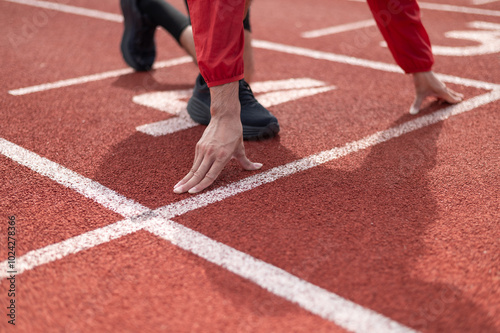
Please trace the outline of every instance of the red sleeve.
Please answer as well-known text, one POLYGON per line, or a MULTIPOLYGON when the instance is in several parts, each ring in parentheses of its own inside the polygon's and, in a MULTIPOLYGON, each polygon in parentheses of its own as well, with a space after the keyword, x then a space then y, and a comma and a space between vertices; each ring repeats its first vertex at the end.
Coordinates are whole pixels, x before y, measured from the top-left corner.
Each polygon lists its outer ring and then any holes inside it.
POLYGON ((243 24, 245 0, 188 0, 189 11, 191 19, 198 64, 201 73, 208 85, 210 87, 232 82, 242 79, 244 74, 243 56, 244 42, 244 31, 243 24))
POLYGON ((430 41, 427 33, 421 21, 420 10, 416 0, 368 0, 368 3, 379 28, 396 62, 406 73, 410 73, 430 71, 434 62, 430 41))

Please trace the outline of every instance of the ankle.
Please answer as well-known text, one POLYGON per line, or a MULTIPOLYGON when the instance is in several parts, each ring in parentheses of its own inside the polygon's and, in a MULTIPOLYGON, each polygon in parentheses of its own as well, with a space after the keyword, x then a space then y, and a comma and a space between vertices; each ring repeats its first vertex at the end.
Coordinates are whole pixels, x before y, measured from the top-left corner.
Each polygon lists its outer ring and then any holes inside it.
POLYGON ((192 25, 188 25, 182 32, 180 36, 179 41, 180 44, 193 59, 193 60, 196 64, 196 53, 193 35, 192 29, 192 25))

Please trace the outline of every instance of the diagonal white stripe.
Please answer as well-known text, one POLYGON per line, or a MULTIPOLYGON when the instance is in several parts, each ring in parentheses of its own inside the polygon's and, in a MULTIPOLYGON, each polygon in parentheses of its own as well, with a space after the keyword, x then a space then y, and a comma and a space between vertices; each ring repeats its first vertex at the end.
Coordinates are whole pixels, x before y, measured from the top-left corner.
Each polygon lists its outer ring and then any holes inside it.
POLYGON ((20 4, 26 5, 58 11, 77 15, 90 17, 120 23, 124 21, 122 15, 118 14, 109 13, 97 10, 88 9, 80 7, 73 6, 51 2, 35 0, 6 0, 4 1, 20 4))
POLYGON ((62 166, 8 141, 0 137, 0 153, 16 162, 73 190, 93 200, 107 208, 125 217, 133 217, 142 214, 149 209, 115 192, 104 186, 62 166))
POLYGON ((496 2, 499 0, 472 0, 473 5, 481 5, 494 2, 496 2))
POLYGON ((199 126, 199 124, 193 121, 188 114, 186 110, 182 110, 178 116, 166 120, 148 124, 143 125, 136 127, 137 131, 153 136, 161 136, 170 134, 197 126, 199 126))
MULTIPOLYGON (((116 77, 133 73, 134 69, 129 68, 125 69, 116 70, 95 74, 64 80, 33 86, 13 90, 9 90, 9 94, 17 96, 59 88, 101 80, 116 77)), ((154 66, 155 69, 170 67, 190 62, 193 60, 190 56, 185 56, 165 61, 157 62, 154 66)))
MULTIPOLYGON (((403 73, 403 72, 399 66, 391 64, 343 55, 309 49, 261 40, 253 40, 252 43, 253 47, 280 52, 308 57, 313 59, 324 60, 379 70, 388 72, 403 73)), ((491 90, 496 89, 500 89, 500 84, 491 83, 475 80, 462 78, 449 75, 435 73, 439 78, 445 82, 454 83, 477 88, 491 90)))
MULTIPOLYGON (((49 245, 40 249, 31 251, 17 258, 15 261, 16 276, 17 275, 35 268, 63 258, 69 255, 77 253, 109 242, 113 240, 140 230, 145 226, 147 222, 146 217, 148 216, 146 213, 144 217, 132 218, 126 219, 85 233, 65 240, 61 242, 49 245)), ((8 272, 2 270, 0 273, 0 278, 5 278, 9 276, 8 272)), ((7 261, 0 263, 0 267, 7 267, 7 261)))
POLYGON ((375 26, 376 24, 375 19, 366 20, 339 25, 321 29, 309 31, 303 33, 300 35, 304 38, 314 38, 345 32, 355 30, 368 27, 375 26))
POLYGON ((325 319, 353 332, 378 332, 382 333, 399 332, 417 332, 409 328, 371 310, 361 306, 324 289, 314 285, 270 264, 209 238, 202 234, 187 228, 172 221, 158 219, 156 224, 150 224, 144 229, 159 236, 183 249, 193 253, 235 274, 247 279, 274 294, 280 296, 325 319))

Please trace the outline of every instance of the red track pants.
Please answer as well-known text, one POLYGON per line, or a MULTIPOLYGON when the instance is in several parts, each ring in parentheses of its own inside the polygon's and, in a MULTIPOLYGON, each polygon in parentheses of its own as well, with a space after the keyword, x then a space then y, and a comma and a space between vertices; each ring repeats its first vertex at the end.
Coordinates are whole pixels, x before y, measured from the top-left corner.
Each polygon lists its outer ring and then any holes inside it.
MULTIPOLYGON (((209 87, 236 81, 242 78, 244 69, 243 62, 244 35, 243 24, 245 0, 188 0, 199 68, 209 87)), ((434 62, 429 38, 420 18, 420 11, 416 0, 367 0, 373 15, 382 34, 387 43, 392 54, 398 65, 407 73, 430 71, 434 62)))

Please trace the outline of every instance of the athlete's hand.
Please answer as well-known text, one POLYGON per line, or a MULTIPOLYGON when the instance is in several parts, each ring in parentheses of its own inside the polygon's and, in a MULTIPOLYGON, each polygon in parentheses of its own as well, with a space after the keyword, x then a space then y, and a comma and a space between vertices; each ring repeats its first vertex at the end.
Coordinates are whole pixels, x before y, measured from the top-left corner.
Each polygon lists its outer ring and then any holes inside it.
POLYGON ((262 164, 252 162, 246 157, 242 133, 242 126, 240 118, 240 104, 238 96, 238 81, 223 85, 210 88, 211 92, 211 110, 212 116, 210 122, 196 146, 194 162, 190 172, 174 187, 174 193, 185 193, 183 192, 195 193, 199 192, 211 185, 231 158, 235 158, 242 166, 245 170, 256 170, 261 168, 262 164))
POLYGON ((436 97, 451 104, 462 102, 464 96, 446 87, 444 83, 439 80, 432 71, 427 72, 413 73, 413 77, 416 93, 415 99, 410 109, 410 114, 417 114, 419 111, 422 103, 426 97, 436 97))

